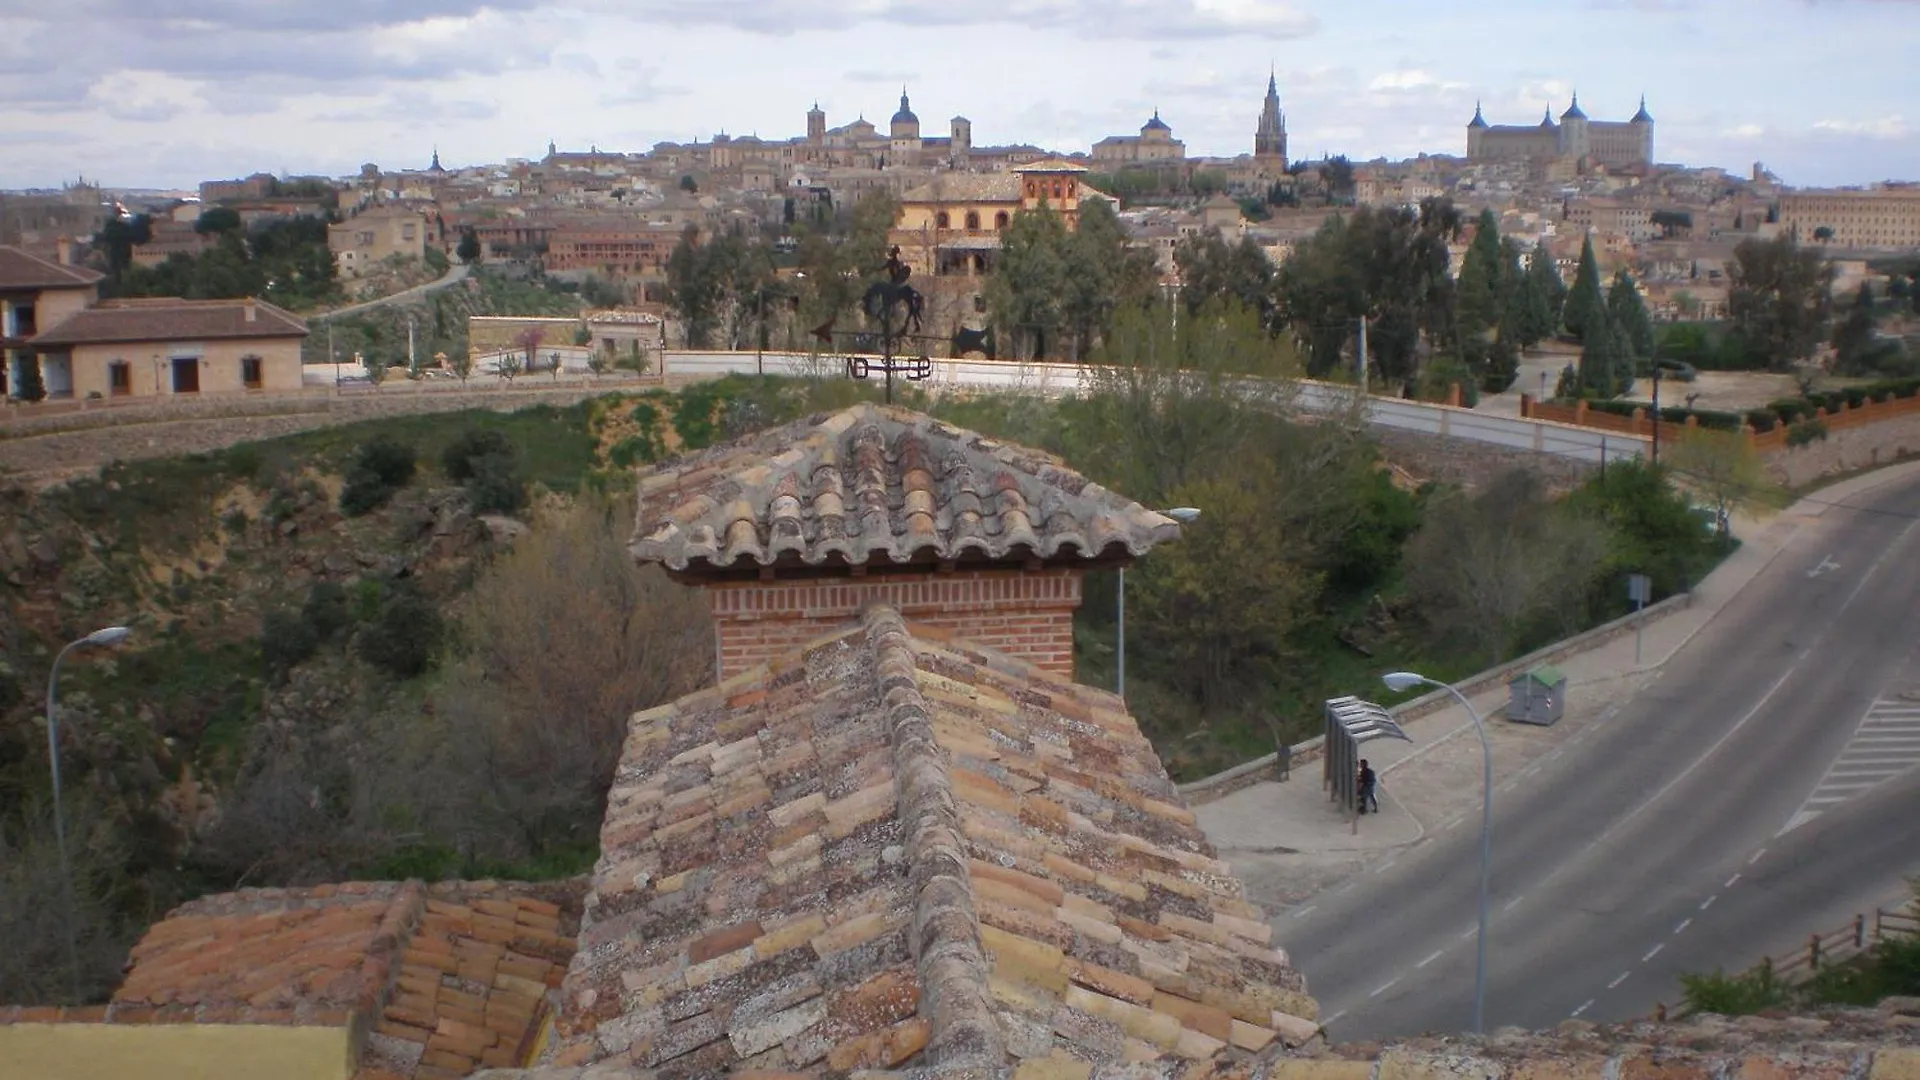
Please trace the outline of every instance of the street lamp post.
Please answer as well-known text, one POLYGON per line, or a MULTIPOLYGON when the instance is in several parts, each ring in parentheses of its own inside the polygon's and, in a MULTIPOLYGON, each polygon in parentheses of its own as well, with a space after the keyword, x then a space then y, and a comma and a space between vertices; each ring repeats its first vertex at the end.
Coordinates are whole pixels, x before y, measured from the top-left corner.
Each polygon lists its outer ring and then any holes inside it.
POLYGON ((1468 699, 1452 686, 1412 672, 1395 672, 1383 676, 1383 681, 1391 690, 1404 691, 1421 684, 1446 690, 1466 709, 1473 723, 1483 749, 1483 810, 1480 841, 1480 860, 1476 970, 1473 1017, 1473 1030, 1478 1033, 1484 1032, 1484 1006, 1486 975, 1486 950, 1491 831, 1492 757, 1482 718, 1468 699))
MULTIPOLYGON (((1117 643, 1117 694, 1124 699, 1125 689, 1125 658, 1126 647, 1125 636, 1126 622, 1125 592, 1126 568, 1123 564, 1118 571, 1117 643)), ((1176 507, 1159 513, 1183 524, 1190 523, 1201 516, 1201 510, 1193 507, 1176 507)))
POLYGON ((73 992, 77 1001, 80 991, 80 976, 73 919, 72 876, 65 834, 57 732, 57 681, 61 663, 70 651, 81 646, 103 646, 115 644, 127 638, 132 631, 125 626, 111 626, 93 632, 64 646, 56 656, 49 675, 47 711, 49 758, 53 795, 56 842, 61 868, 68 955, 73 992))

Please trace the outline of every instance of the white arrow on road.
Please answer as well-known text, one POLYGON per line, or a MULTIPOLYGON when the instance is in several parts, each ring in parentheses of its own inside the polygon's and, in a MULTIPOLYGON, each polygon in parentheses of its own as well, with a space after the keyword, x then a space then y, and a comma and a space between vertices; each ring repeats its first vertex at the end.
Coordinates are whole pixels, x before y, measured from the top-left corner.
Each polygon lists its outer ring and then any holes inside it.
POLYGON ((1807 578, 1816 578, 1827 572, 1840 569, 1839 564, 1832 561, 1831 555, 1823 557, 1819 564, 1807 572, 1807 578))

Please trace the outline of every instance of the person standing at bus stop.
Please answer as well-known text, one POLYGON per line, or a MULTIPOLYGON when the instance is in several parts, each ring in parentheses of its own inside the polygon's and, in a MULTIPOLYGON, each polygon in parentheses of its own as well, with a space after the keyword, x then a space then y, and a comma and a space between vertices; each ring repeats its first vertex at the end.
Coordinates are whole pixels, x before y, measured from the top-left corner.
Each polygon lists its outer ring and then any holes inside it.
POLYGON ((1369 805, 1376 814, 1379 810, 1376 794, 1377 776, 1366 759, 1360 759, 1357 779, 1358 797, 1358 812, 1362 814, 1367 813, 1369 805))

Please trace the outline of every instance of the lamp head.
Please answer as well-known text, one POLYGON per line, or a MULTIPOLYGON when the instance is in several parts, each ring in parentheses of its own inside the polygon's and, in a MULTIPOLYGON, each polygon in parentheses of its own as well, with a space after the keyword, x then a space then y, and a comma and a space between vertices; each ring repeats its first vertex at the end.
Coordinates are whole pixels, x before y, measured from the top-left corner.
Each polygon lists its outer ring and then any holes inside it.
POLYGON ((1192 507, 1175 507, 1161 512, 1166 516, 1184 524, 1192 522, 1200 517, 1202 513, 1200 509, 1192 507))
POLYGON ((1409 690, 1420 685, 1426 684, 1431 681, 1418 674, 1410 672, 1393 672, 1382 676, 1383 683, 1390 689, 1397 692, 1409 690))
POLYGON ((99 646, 113 645, 123 641, 131 635, 131 630, 124 626, 111 626, 90 633, 84 640, 89 644, 99 646))

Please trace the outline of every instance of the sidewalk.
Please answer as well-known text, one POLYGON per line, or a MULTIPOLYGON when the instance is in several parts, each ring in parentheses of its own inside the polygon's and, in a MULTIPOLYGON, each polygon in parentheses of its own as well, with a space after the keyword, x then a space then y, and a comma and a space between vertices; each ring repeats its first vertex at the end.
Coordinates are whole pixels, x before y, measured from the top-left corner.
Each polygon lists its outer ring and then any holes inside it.
MULTIPOLYGON (((1284 783, 1269 778, 1194 808, 1204 832, 1248 885, 1252 900, 1271 912, 1295 904, 1374 860, 1385 859, 1480 810, 1482 754, 1465 711, 1456 705, 1407 722, 1412 743, 1377 739, 1362 748, 1380 776, 1380 813, 1353 819, 1327 800, 1320 759, 1304 763, 1284 783)), ((1824 489, 1763 521, 1736 514, 1732 524, 1743 545, 1695 589, 1693 604, 1644 627, 1637 662, 1635 635, 1628 633, 1558 663, 1569 679, 1564 718, 1550 727, 1511 723, 1502 718, 1507 695, 1504 686, 1470 698, 1485 721, 1498 784, 1510 785, 1529 772, 1533 763, 1576 744, 1599 727, 1805 529, 1849 496, 1920 473, 1920 462, 1892 466, 1824 489)), ((1362 698, 1377 696, 1376 688, 1353 689, 1362 698)))

